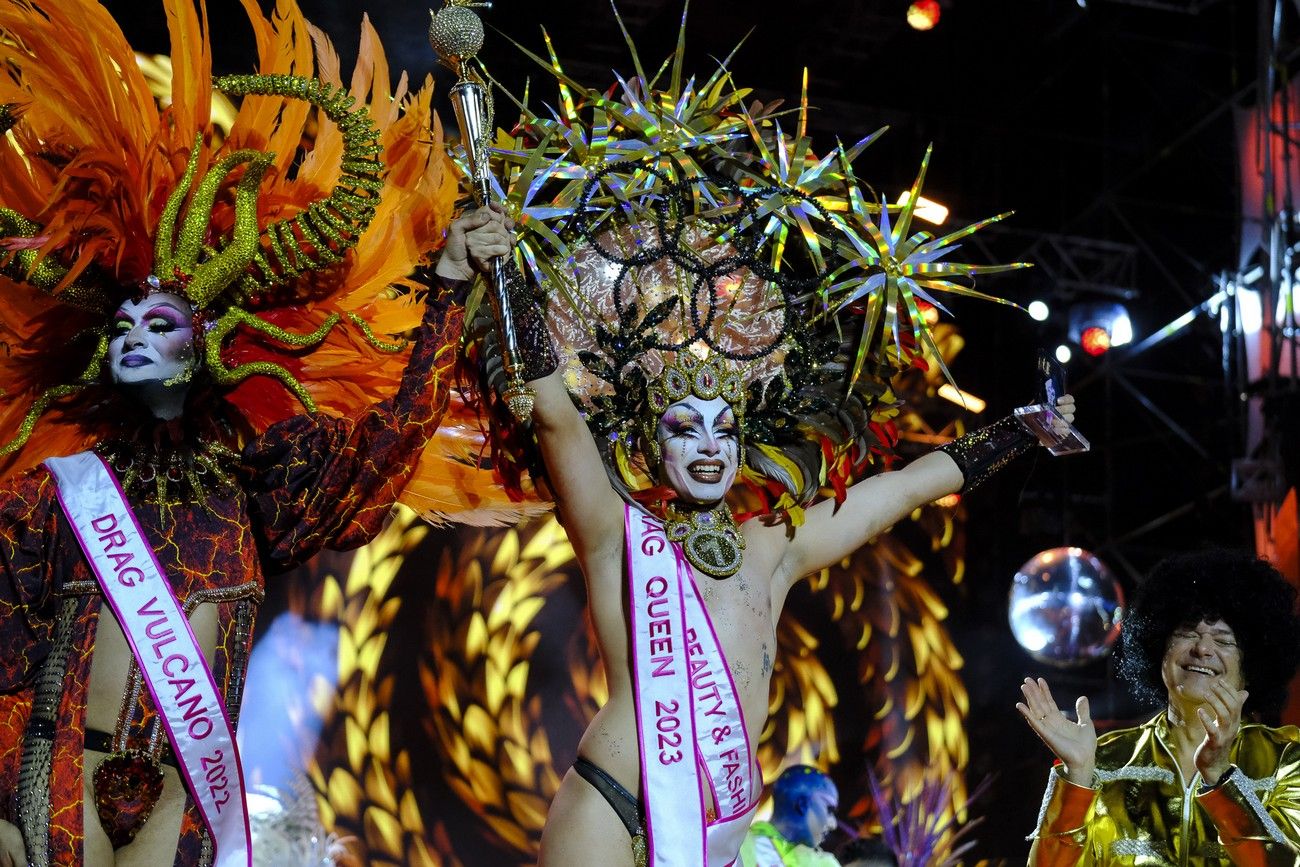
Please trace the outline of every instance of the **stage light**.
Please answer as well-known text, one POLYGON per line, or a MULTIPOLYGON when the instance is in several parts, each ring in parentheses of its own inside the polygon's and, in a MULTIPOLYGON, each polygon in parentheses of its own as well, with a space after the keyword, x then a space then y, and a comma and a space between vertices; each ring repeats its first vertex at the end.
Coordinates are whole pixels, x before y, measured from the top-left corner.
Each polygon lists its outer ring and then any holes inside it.
POLYGON ((1258 333, 1261 329, 1263 321, 1262 316, 1262 302, 1260 293, 1252 289, 1244 288, 1238 288, 1235 292, 1238 304, 1238 319, 1242 332, 1248 335, 1258 333))
POLYGON ((1122 346, 1131 343, 1133 338, 1133 334, 1131 322, 1127 315, 1115 319, 1111 327, 1109 338, 1112 347, 1122 346))
POLYGON ((981 413, 986 408, 986 401, 970 393, 963 391, 948 383, 943 383, 938 390, 938 395, 974 413, 981 413))
POLYGON ((939 3, 935 0, 917 0, 909 6, 907 13, 907 23, 916 30, 924 31, 932 29, 939 21, 941 12, 939 3))
POLYGON ((1089 326, 1082 331, 1080 338, 1080 344, 1086 354, 1093 356, 1100 356, 1112 347, 1110 336, 1105 329, 1099 326, 1089 326))
POLYGON ((1134 337, 1131 320, 1127 310, 1122 304, 1112 301, 1079 302, 1070 307, 1068 319, 1068 339, 1082 347, 1087 354, 1097 357, 1112 348, 1130 343, 1134 337))
POLYGON ((1040 322, 1044 321, 1050 316, 1050 310, 1047 304, 1040 300, 1034 300, 1027 306, 1027 311, 1031 318, 1040 322))
POLYGON ((1072 352, 1068 345, 1062 344, 1056 347, 1054 354, 1058 362, 1062 364, 1068 364, 1072 357, 1072 352))
MULTIPOLYGON (((935 225, 942 225, 946 220, 949 214, 949 208, 931 199, 921 196, 914 211, 914 216, 935 225)), ((904 206, 910 199, 910 190, 904 190, 898 198, 897 205, 904 206)))

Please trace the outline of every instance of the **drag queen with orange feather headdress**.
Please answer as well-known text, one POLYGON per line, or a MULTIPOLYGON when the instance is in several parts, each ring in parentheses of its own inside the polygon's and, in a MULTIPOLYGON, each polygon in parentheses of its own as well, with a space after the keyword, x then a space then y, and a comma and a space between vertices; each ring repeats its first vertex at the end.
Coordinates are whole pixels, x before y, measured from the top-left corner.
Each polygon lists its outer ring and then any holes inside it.
POLYGON ((280 0, 270 20, 246 0, 261 59, 258 73, 212 80, 205 8, 191 0, 162 0, 172 39, 171 89, 156 101, 117 25, 94 0, 5 0, 0 7, 0 448, 8 476, 0 494, 0 789, 0 855, 20 864, 247 864, 250 856, 241 771, 232 738, 265 574, 286 570, 325 547, 350 548, 371 539, 399 496, 429 516, 484 522, 515 514, 516 507, 475 476, 475 450, 447 381, 462 322, 459 293, 470 262, 504 252, 504 226, 483 213, 450 225, 457 180, 429 106, 433 84, 391 92, 383 52, 367 23, 351 88, 342 87, 334 49, 289 0, 280 0), (212 122, 212 105, 242 99, 228 129, 212 122), (444 238, 452 255, 432 268, 444 238))

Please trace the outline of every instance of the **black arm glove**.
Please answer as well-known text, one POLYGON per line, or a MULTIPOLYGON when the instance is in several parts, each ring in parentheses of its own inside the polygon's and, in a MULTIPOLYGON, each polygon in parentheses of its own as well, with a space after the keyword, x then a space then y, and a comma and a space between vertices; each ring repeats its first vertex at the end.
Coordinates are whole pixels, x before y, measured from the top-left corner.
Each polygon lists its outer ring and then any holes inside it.
POLYGON ((1013 416, 1008 416, 991 425, 971 432, 938 448, 954 460, 964 477, 962 492, 968 492, 982 484, 1016 458, 1039 444, 1037 438, 1032 434, 1013 416))

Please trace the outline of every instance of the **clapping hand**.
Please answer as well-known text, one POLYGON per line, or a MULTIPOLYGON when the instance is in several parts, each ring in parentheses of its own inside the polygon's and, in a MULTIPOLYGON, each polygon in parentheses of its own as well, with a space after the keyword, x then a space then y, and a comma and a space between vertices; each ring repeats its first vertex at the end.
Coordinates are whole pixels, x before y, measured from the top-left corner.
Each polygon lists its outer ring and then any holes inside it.
POLYGON ((1093 771, 1095 767, 1097 738, 1095 728, 1090 716, 1088 699, 1081 695, 1075 704, 1077 721, 1070 720, 1058 708, 1045 679, 1026 678, 1020 688, 1025 700, 1015 705, 1033 730, 1064 765, 1068 780, 1078 785, 1091 787, 1093 771))
MULTIPOLYGON (((1240 729, 1241 713, 1248 694, 1245 690, 1237 690, 1217 678, 1209 686, 1202 706, 1196 708, 1196 713, 1205 731, 1205 737, 1195 752, 1195 762, 1204 783, 1211 786, 1216 784, 1230 767, 1230 751, 1240 729)), ((1184 688, 1180 685, 1176 688, 1181 692, 1184 688)))

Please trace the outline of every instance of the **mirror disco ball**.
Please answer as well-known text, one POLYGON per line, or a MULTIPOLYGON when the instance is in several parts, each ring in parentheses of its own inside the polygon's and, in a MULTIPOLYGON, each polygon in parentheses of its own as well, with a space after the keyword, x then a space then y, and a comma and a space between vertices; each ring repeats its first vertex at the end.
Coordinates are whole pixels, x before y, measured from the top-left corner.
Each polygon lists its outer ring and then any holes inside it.
POLYGON ((1083 665, 1108 655, 1118 637, 1124 610, 1124 599, 1121 585, 1106 565, 1092 553, 1076 547, 1059 547, 1041 552, 1022 565, 1015 575, 1010 593, 1008 616, 1014 638, 1035 660, 1063 668, 1083 665))

